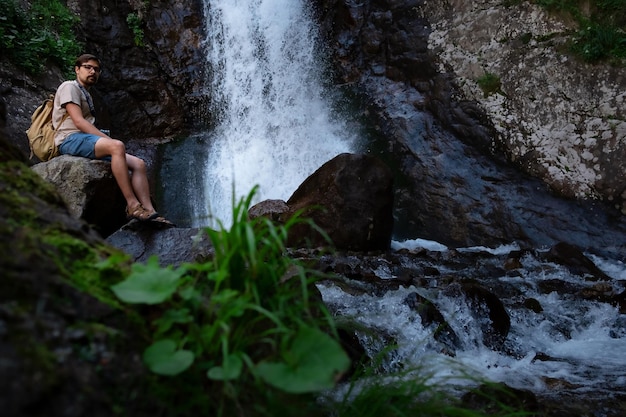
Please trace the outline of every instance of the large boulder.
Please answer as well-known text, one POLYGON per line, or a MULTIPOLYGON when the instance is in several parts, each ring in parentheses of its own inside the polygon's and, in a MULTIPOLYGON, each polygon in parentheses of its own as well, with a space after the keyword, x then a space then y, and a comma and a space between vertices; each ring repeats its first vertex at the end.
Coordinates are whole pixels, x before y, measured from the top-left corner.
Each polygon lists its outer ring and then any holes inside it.
POLYGON ((83 219, 104 236, 108 236, 126 223, 125 212, 126 202, 112 174, 109 162, 66 155, 62 155, 47 162, 34 165, 32 169, 48 182, 54 185, 67 206, 69 212, 75 219, 83 219))
MULTIPOLYGON (((262 215, 284 222, 301 210, 303 218, 309 218, 326 233, 335 248, 345 250, 365 251, 389 249, 393 226, 393 177, 390 169, 380 159, 370 156, 344 153, 327 162, 303 182, 286 203, 274 200, 262 202, 252 207, 248 212, 251 217, 262 215)), ((290 246, 302 246, 306 244, 314 246, 327 246, 329 243, 322 234, 302 222, 290 228, 288 242, 290 246)))
MULTIPOLYGON (((371 156, 344 153, 327 162, 302 183, 287 202, 292 214, 301 210, 326 232, 336 248, 350 250, 389 250, 393 227, 393 176, 391 170, 379 159, 371 156)), ((296 227, 290 235, 290 241, 295 242, 309 241, 314 244, 324 244, 326 240, 317 232, 303 225, 296 227)))

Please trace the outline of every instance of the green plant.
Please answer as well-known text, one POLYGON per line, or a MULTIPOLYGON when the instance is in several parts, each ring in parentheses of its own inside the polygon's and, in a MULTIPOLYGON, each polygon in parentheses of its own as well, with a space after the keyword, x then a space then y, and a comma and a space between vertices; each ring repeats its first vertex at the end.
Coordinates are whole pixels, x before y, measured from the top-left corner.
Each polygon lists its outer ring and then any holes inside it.
POLYGON ((583 10, 578 0, 535 0, 534 2, 551 11, 569 14, 577 22, 580 29, 573 34, 570 44, 570 50, 588 62, 597 62, 605 60, 617 62, 626 58, 626 32, 624 28, 626 24, 626 0, 597 0, 586 2, 587 7, 583 10))
POLYGON ((538 415, 526 409, 525 398, 502 384, 483 383, 467 374, 464 379, 479 385, 475 388, 463 388, 463 391, 469 390, 463 398, 458 398, 458 393, 453 387, 457 384, 452 381, 435 382, 429 373, 421 369, 408 369, 387 375, 377 375, 372 368, 368 368, 347 383, 340 395, 332 392, 325 393, 319 402, 326 411, 325 415, 331 415, 337 417, 347 417, 351 416, 368 417, 384 416, 389 417, 477 417, 485 416, 518 417, 538 415), (478 397, 478 400, 468 401, 471 397, 478 397))
POLYGON ((144 46, 144 33, 142 27, 142 19, 138 13, 131 13, 127 15, 126 21, 130 28, 133 33, 135 46, 144 46))
POLYGON ((334 387, 336 377, 347 370, 350 361, 338 342, 333 322, 320 300, 313 298, 315 274, 285 255, 285 244, 289 228, 304 220, 295 215, 286 225, 277 225, 264 217, 248 220, 247 211, 255 190, 233 208, 233 224, 228 230, 221 225, 218 230, 206 230, 216 250, 213 259, 205 263, 187 264, 177 268, 161 268, 154 257, 145 265, 135 264, 127 279, 113 286, 112 290, 121 301, 158 306, 160 314, 153 322, 153 341, 144 352, 144 362, 155 373, 168 376, 178 375, 191 368, 204 373, 211 384, 221 384, 221 392, 214 394, 217 407, 224 412, 227 403, 236 405, 245 400, 244 395, 267 396, 269 388, 291 394, 307 394, 334 387))
POLYGON ((71 68, 73 61, 82 48, 73 31, 73 27, 79 20, 65 5, 58 0, 34 0, 29 8, 25 8, 16 0, 0 0, 0 49, 3 55, 31 75, 39 74, 50 61, 65 69, 71 68))
POLYGON ((496 92, 500 92, 501 86, 501 82, 500 78, 496 75, 487 71, 486 73, 477 79, 476 81, 479 86, 483 91, 485 97, 496 92))
POLYGON ((613 27, 608 27, 597 24, 593 24, 577 32, 575 37, 571 49, 578 54, 585 60, 591 62, 595 62, 606 59, 615 58, 626 58, 626 32, 613 27))

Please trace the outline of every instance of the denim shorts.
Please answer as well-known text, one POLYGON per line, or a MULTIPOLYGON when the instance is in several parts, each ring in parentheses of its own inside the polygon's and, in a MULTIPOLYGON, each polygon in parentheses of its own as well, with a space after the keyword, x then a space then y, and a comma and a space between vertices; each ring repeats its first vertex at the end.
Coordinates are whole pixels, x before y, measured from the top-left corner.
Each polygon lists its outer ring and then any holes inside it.
MULTIPOLYGON (((100 136, 84 133, 73 133, 65 138, 59 147, 60 154, 66 154, 88 158, 93 159, 97 159, 95 155, 95 145, 100 136)), ((110 161, 112 157, 106 156, 99 159, 110 161)))

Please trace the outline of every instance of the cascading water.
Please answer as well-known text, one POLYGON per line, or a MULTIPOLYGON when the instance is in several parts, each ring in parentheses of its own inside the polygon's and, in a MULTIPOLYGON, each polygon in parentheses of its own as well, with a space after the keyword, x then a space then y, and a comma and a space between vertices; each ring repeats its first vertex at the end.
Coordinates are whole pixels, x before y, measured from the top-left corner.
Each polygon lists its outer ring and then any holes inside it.
POLYGON ((193 226, 214 225, 213 220, 218 219, 227 226, 230 222, 233 198, 238 200, 258 184, 257 201, 268 199, 288 199, 302 181, 324 163, 342 152, 350 152, 356 138, 335 115, 330 94, 323 81, 323 67, 319 55, 316 31, 308 10, 308 3, 302 0, 205 0, 205 19, 209 68, 211 69, 211 113, 217 124, 205 140, 208 145, 208 154, 203 164, 204 194, 194 202, 193 226))
MULTIPOLYGON (((345 291, 345 287, 328 284, 320 285, 323 299, 336 316, 356 322, 359 329, 373 329, 375 333, 398 344, 383 367, 390 372, 401 369, 416 369, 420 375, 430 375, 429 382, 463 394, 464 388, 485 381, 502 382, 514 388, 530 390, 542 398, 553 398, 556 403, 583 398, 598 405, 593 414, 580 415, 609 416, 623 415, 621 402, 626 395, 626 318, 614 304, 576 295, 597 289, 622 293, 626 276, 626 267, 623 262, 589 255, 593 262, 612 279, 602 282, 590 281, 571 273, 565 267, 540 260, 536 255, 529 254, 521 260, 525 267, 511 274, 481 278, 480 268, 448 268, 438 263, 428 264, 442 273, 423 280, 429 284, 417 286, 401 286, 383 294, 355 291, 345 291), (481 326, 466 299, 458 293, 447 291, 445 282, 453 277, 462 280, 472 279, 494 288, 510 317, 511 326, 502 349, 494 349, 484 344, 481 326), (419 314, 404 301, 410 293, 417 293, 434 303, 458 338, 452 352, 435 337, 435 326, 424 324, 419 314), (524 307, 523 300, 535 299, 541 310, 524 307), (567 287, 588 289, 573 290, 567 287)), ((498 268, 509 253, 519 249, 515 244, 495 249, 483 248, 455 249, 461 252, 477 252, 474 264, 487 268, 498 268)), ((426 248, 434 253, 449 251, 443 244, 419 240, 393 243, 394 249, 426 248)), ((384 347, 366 331, 359 338, 370 356, 375 357, 384 347)), ((382 281, 398 278, 383 265, 375 274, 382 281)))

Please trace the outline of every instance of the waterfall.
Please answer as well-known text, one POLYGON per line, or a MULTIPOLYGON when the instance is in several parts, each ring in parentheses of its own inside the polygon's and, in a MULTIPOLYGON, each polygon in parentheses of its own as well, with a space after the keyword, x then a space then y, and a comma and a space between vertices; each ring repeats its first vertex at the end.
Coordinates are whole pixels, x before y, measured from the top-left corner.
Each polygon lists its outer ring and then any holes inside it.
POLYGON ((324 67, 315 26, 306 2, 301 0, 205 0, 206 45, 211 99, 210 113, 216 124, 205 139, 207 154, 202 167, 204 194, 193 203, 194 226, 214 226, 216 219, 229 226, 233 201, 247 195, 254 186, 259 186, 255 202, 267 199, 288 199, 302 181, 328 160, 343 152, 350 152, 356 139, 354 132, 350 132, 333 105, 332 90, 324 83, 324 67))

